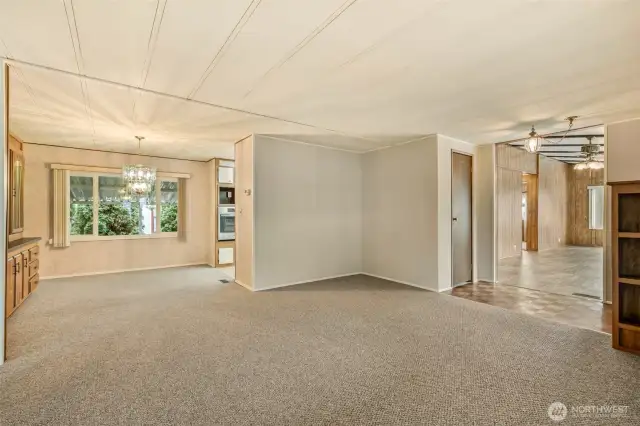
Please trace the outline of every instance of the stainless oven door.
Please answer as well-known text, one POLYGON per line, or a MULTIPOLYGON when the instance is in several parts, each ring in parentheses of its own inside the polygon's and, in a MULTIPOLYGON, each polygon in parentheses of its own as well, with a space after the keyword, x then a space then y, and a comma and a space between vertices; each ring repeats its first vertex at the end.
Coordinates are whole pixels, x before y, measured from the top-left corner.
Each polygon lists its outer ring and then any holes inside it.
POLYGON ((222 241, 235 240, 235 213, 220 213, 218 223, 218 240, 222 241))

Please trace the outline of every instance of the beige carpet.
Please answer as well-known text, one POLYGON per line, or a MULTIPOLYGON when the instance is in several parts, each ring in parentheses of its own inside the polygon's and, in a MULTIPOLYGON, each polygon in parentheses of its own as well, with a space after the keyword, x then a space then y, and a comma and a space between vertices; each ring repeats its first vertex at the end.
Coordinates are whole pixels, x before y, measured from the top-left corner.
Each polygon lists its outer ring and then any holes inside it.
POLYGON ((319 424, 549 424, 548 405, 556 400, 571 405, 628 405, 628 417, 622 419, 568 418, 565 424, 640 423, 640 358, 610 349, 609 336, 554 323, 450 296, 436 294, 372 278, 360 276, 253 294, 234 284, 219 284, 214 269, 194 267, 42 282, 41 287, 9 321, 9 362, 0 369, 0 421, 1 425, 46 424, 110 425, 155 424, 241 425, 256 424, 294 425, 319 424))

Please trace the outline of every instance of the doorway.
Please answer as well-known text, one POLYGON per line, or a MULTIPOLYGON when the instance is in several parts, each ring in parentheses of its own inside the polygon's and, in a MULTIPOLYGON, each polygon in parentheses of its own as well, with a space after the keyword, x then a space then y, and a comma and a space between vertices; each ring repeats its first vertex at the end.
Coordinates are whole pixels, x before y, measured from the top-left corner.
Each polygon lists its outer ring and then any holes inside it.
POLYGON ((464 284, 472 281, 473 260, 472 235, 472 156, 452 151, 451 201, 452 213, 451 231, 452 249, 452 286, 464 284))

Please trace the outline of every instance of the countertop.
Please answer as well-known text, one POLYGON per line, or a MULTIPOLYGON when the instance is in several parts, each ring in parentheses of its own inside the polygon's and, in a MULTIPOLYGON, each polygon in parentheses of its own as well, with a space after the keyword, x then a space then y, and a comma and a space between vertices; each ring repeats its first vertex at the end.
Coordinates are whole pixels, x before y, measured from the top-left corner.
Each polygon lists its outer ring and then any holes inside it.
POLYGON ((40 237, 29 237, 27 238, 21 238, 17 240, 9 242, 8 243, 8 252, 11 252, 28 245, 39 242, 42 238, 40 237))

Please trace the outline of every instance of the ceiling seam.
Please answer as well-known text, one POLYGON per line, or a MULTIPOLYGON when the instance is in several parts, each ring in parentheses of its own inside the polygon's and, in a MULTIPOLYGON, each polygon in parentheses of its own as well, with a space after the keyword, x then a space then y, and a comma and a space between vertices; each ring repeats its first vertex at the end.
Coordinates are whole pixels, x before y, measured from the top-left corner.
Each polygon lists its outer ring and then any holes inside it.
MULTIPOLYGON (((77 67, 79 74, 84 74, 84 67, 81 47, 78 29, 75 16, 75 11, 73 5, 73 0, 64 0, 63 2, 73 49, 77 67), (71 9, 71 16, 69 13, 69 9, 71 9), (67 7, 67 3, 69 3, 69 8, 67 7)), ((85 110, 89 117, 93 135, 94 143, 96 134, 94 125, 93 114, 90 104, 88 92, 88 88, 85 81, 81 79, 80 84, 80 88, 82 93, 85 106, 85 110)))
POLYGON ((59 73, 73 76, 102 83, 135 90, 155 95, 187 102, 192 102, 198 104, 230 111, 292 124, 323 131, 365 141, 376 142, 376 139, 371 139, 358 135, 354 135, 337 130, 283 118, 268 115, 256 112, 249 111, 190 98, 183 97, 150 89, 137 87, 132 85, 112 81, 105 79, 54 68, 49 66, 36 64, 21 60, 7 58, 10 63, 59 73))
MULTIPOLYGON (((25 86, 31 100, 33 104, 36 109, 36 113, 41 116, 43 115, 41 107, 37 101, 37 99, 31 86, 28 82, 24 74, 21 69, 17 67, 12 67, 16 72, 16 77, 18 77, 25 86)), ((0 41, 3 45, 8 58, 13 60, 13 55, 12 55, 8 46, 1 37, 0 41)))
POLYGON ((187 96, 187 99, 192 99, 198 92, 215 68, 221 59, 228 50, 246 24, 247 24, 263 0, 252 0, 232 30, 227 37, 222 45, 218 50, 196 85, 187 96))
MULTIPOLYGON (((149 36, 147 52, 142 71, 139 87, 144 88, 152 62, 156 47, 168 0, 158 0, 149 36), (158 19, 158 11, 161 10, 159 20, 158 19), (158 23, 156 27, 156 22, 158 23), (161 3, 162 5, 160 10, 161 3)), ((135 94, 134 92, 132 110, 132 122, 135 128, 137 128, 136 108, 138 101, 143 94, 139 92, 135 94)))
POLYGON ((243 95, 243 99, 250 95, 262 82, 273 71, 281 67, 295 56, 301 51, 314 39, 326 29, 353 5, 357 0, 347 0, 318 26, 299 43, 294 47, 286 57, 274 65, 261 76, 258 79, 255 85, 247 92, 243 95))

